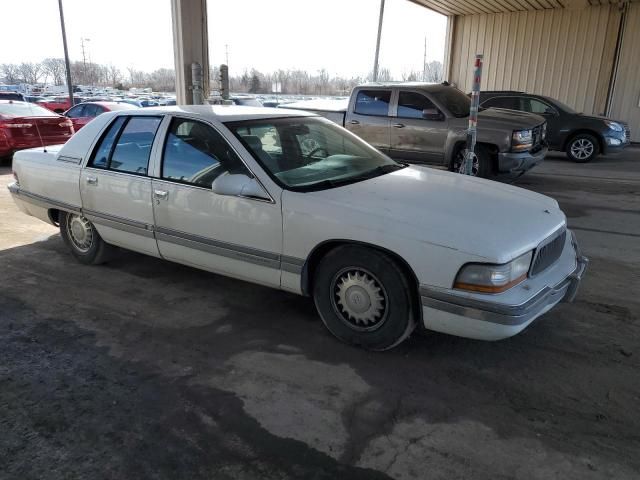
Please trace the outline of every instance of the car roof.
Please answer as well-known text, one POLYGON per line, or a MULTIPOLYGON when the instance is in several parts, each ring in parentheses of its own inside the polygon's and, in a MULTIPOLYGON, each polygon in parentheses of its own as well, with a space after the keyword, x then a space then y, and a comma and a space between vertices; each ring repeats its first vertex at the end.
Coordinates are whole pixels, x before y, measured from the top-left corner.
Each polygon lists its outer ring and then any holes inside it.
POLYGON ((316 116, 312 113, 292 110, 287 111, 282 109, 266 107, 254 107, 235 105, 178 105, 176 106, 168 106, 150 107, 138 110, 129 110, 116 112, 120 115, 135 115, 180 114, 180 113, 200 116, 207 119, 223 122, 271 118, 310 116, 316 116))
POLYGON ((401 88, 416 90, 420 90, 428 92, 438 92, 449 89, 456 88, 452 85, 443 83, 415 82, 396 82, 390 81, 388 82, 371 82, 359 85, 355 88, 362 89, 378 89, 401 88))

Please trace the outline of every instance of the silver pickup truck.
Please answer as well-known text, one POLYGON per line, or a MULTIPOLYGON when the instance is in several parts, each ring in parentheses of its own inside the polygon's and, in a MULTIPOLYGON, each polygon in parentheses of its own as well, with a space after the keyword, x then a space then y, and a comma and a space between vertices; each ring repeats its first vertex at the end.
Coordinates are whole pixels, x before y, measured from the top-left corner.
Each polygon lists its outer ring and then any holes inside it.
MULTIPOLYGON (((454 171, 461 169, 465 151, 470 103, 469 97, 449 84, 401 83, 374 83, 356 87, 348 100, 312 100, 281 105, 279 108, 313 111, 341 125, 393 158, 414 163, 429 163, 443 165, 454 171)), ((478 118, 478 142, 476 152, 478 160, 474 165, 473 174, 482 177, 514 177, 522 174, 542 161, 547 152, 546 135, 546 124, 544 118, 533 114, 511 110, 490 108, 480 111, 478 118)))

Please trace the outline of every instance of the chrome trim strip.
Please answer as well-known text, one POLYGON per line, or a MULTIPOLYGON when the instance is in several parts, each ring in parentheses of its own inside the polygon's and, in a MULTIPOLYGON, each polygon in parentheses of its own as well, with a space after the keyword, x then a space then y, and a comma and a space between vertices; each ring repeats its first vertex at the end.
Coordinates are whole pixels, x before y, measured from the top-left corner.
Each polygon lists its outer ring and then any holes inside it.
POLYGON ((277 254, 263 251, 251 248, 214 240, 199 236, 161 227, 156 228, 156 236, 157 240, 176 244, 196 249, 217 255, 226 256, 226 257, 276 269, 280 269, 280 256, 277 254))
POLYGON ((281 269, 287 272, 299 275, 301 275, 303 267, 305 263, 305 260, 294 257, 283 255, 281 258, 281 269))
POLYGON ((20 197, 24 200, 35 205, 45 208, 49 208, 54 207, 66 211, 78 213, 82 210, 79 207, 52 199, 51 198, 35 194, 24 190, 15 184, 9 185, 9 189, 12 194, 20 197))
POLYGON ((81 158, 63 155, 59 155, 56 160, 59 161, 70 163, 77 164, 79 165, 82 161, 83 159, 81 158))
POLYGON ((120 230, 150 238, 154 238, 153 230, 153 226, 140 222, 95 211, 83 209, 82 212, 85 217, 96 224, 120 230))

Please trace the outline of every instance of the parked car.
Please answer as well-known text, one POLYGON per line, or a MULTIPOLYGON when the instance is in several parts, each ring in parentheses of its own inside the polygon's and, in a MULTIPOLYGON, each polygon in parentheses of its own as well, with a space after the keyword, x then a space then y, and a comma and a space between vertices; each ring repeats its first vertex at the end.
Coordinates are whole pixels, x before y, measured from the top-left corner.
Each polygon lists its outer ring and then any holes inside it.
POLYGON ((31 103, 34 103, 38 102, 42 100, 46 100, 46 98, 41 96, 24 96, 24 101, 31 103))
MULTIPOLYGON (((35 102, 40 106, 46 108, 56 113, 62 114, 72 106, 69 96, 58 96, 56 97, 44 97, 46 99, 35 102)), ((75 102, 75 98, 74 96, 74 104, 75 102)))
POLYGON ((44 145, 53 145, 65 143, 74 133, 71 121, 66 118, 37 105, 24 102, 8 100, 0 100, 0 158, 10 157, 15 151, 44 145))
MULTIPOLYGON (((454 171, 464 171, 464 164, 470 100, 465 94, 447 83, 431 84, 409 82, 405 83, 379 83, 363 85, 355 88, 348 101, 332 101, 322 100, 285 104, 278 108, 307 110, 320 114, 341 125, 393 158, 414 163, 433 163, 445 166, 454 171)), ((545 122, 542 117, 528 113, 489 109, 480 113, 478 117, 476 160, 473 166, 473 175, 487 178, 497 176, 513 178, 522 174, 542 161, 547 153, 545 122)))
POLYGON ((81 103, 73 107, 63 114, 71 120, 75 131, 79 131, 84 126, 100 114, 110 111, 115 111, 137 109, 138 107, 127 103, 111 102, 98 102, 87 102, 81 103))
POLYGON ((601 154, 610 154, 619 152, 629 145, 631 136, 629 127, 626 123, 604 117, 587 115, 577 112, 570 107, 559 101, 550 97, 514 91, 486 91, 480 93, 480 105, 485 108, 502 108, 534 113, 543 116, 547 122, 547 141, 551 150, 564 151, 572 161, 582 163, 589 162, 601 154))
POLYGON ((124 103, 136 106, 142 108, 152 107, 156 107, 159 106, 158 102, 148 99, 124 99, 119 102, 124 103))
POLYGON ((2 100, 25 101, 25 97, 22 93, 11 91, 0 91, 0 100, 2 100))
POLYGON ((428 329, 479 339, 495 340, 515 335, 560 301, 572 301, 586 265, 556 200, 526 190, 481 179, 396 162, 328 119, 302 112, 232 106, 180 106, 106 113, 97 117, 61 147, 20 152, 14 158, 15 182, 8 187, 21 211, 58 226, 71 253, 83 264, 106 262, 114 245, 206 270, 311 297, 325 325, 339 339, 374 350, 390 349, 409 335, 419 321, 428 329), (304 143, 310 134, 322 144, 304 154, 304 143))

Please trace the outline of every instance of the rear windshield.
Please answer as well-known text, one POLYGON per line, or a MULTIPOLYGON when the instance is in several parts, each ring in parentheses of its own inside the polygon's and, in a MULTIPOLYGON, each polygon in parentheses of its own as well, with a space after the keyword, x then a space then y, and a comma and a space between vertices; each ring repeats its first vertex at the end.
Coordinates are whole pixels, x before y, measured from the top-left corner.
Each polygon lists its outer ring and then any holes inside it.
POLYGON ((0 103, 0 114, 9 116, 30 117, 54 117, 59 115, 47 109, 34 104, 23 102, 15 102, 11 103, 0 103))
POLYGON ((23 95, 18 93, 12 93, 0 92, 0 99, 5 100, 15 100, 22 101, 23 99, 23 95))

